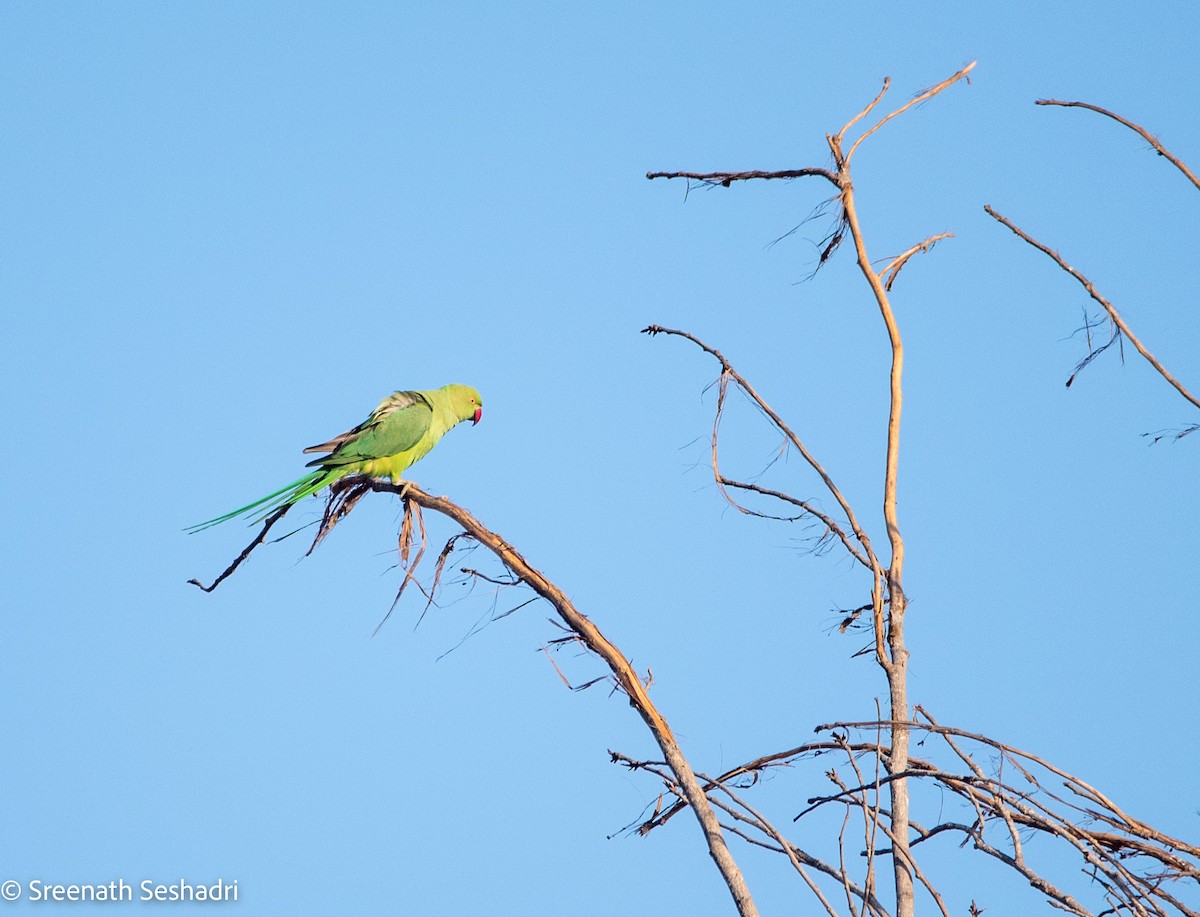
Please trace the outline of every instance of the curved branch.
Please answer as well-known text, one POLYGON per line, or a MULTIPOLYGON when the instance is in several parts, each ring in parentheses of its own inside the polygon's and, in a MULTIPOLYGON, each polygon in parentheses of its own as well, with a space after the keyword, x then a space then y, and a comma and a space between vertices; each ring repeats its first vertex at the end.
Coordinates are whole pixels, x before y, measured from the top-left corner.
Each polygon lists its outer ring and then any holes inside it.
MULTIPOLYGON (((792 866, 831 917, 837 917, 836 913, 826 897, 806 871, 797 849, 783 837, 782 833, 759 812, 723 785, 718 783, 716 787, 726 794, 734 803, 750 815, 752 824, 775 841, 792 866)), ((840 877, 844 885, 853 892, 854 890, 843 868, 840 877)), ((737 818, 739 814, 731 808, 721 806, 737 818)), ((868 901, 869 892, 862 891, 863 901, 868 901)))
POLYGON ((806 501, 800 500, 782 492, 755 484, 737 481, 729 478, 720 471, 719 454, 719 428, 723 416, 728 384, 731 374, 723 370, 719 380, 717 402, 710 440, 710 455, 712 472, 719 492, 729 505, 744 514, 764 519, 791 522, 797 521, 807 515, 817 518, 826 526, 826 532, 818 539, 817 548, 830 532, 836 535, 850 554, 870 570, 870 562, 855 546, 843 529, 833 519, 813 507, 806 501), (800 516, 785 517, 765 514, 749 508, 733 498, 728 491, 730 487, 769 496, 802 509, 800 516))
MULTIPOLYGON (((876 97, 863 109, 842 127, 835 137, 836 141, 840 144, 846 133, 850 128, 864 118, 877 107, 890 88, 891 81, 890 77, 885 76, 880 90, 876 97)), ((828 136, 826 140, 831 140, 828 136)))
POLYGON ((438 512, 453 520, 477 541, 492 551, 498 559, 540 596, 551 604, 568 628, 575 633, 586 647, 606 663, 615 679, 652 733, 684 795, 693 810, 705 836, 710 854, 727 885, 742 917, 757 917, 758 912, 742 874, 727 847, 716 815, 695 774, 683 754, 668 724, 649 697, 645 686, 624 654, 604 636, 596 625, 579 611, 560 589, 534 567, 509 543, 486 527, 464 508, 443 497, 432 496, 409 481, 398 484, 370 479, 364 482, 374 491, 394 493, 418 506, 438 512))
POLYGON ((954 238, 954 233, 944 232, 932 236, 893 259, 879 274, 880 278, 885 279, 885 290, 890 292, 901 270, 911 257, 919 253, 925 253, 931 250, 937 242, 949 238, 954 238))
POLYGON ((736 382, 784 435, 819 476, 842 510, 872 569, 881 572, 882 568, 873 550, 869 537, 859 524, 851 506, 827 472, 808 450, 796 434, 756 391, 745 378, 741 376, 722 353, 688 332, 656 325, 650 325, 641 331, 651 336, 663 334, 685 338, 712 356, 720 363, 723 372, 736 382))
MULTIPOLYGON (((810 515, 819 520, 826 528, 828 533, 832 533, 838 538, 849 553, 864 566, 870 569, 870 562, 855 546, 847 534, 836 521, 826 514, 815 508, 810 502, 798 499, 788 494, 753 483, 737 481, 721 475, 718 481, 721 485, 764 495, 792 504, 802 510, 801 516, 791 518, 801 518, 805 515, 810 515)), ((791 521, 788 517, 768 516, 734 503, 737 508, 747 514, 763 518, 791 521)))
POLYGON ((1200 179, 1185 164, 1166 149, 1159 140, 1139 125, 1111 111, 1089 103, 1078 101, 1064 101, 1052 99, 1038 99, 1034 104, 1042 106, 1077 107, 1098 113, 1119 123, 1138 134, 1154 148, 1158 155, 1164 157, 1186 176, 1193 185, 1200 189, 1200 179))

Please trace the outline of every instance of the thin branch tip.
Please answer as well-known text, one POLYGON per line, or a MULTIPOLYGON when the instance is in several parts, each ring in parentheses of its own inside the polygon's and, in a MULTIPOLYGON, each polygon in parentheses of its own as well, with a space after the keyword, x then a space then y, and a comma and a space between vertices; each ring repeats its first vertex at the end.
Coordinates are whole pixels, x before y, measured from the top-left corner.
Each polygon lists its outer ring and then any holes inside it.
POLYGON ((1156 152, 1158 156, 1165 158, 1196 187, 1200 190, 1200 178, 1180 159, 1169 151, 1158 138, 1140 125, 1112 111, 1091 103, 1080 101, 1069 101, 1054 99, 1037 99, 1034 103, 1039 106, 1049 106, 1069 108, 1079 108, 1091 111, 1118 123, 1142 137, 1156 152))
POLYGON ((1127 339, 1160 376, 1184 398, 1194 406, 1200 409, 1200 398, 1193 394, 1167 370, 1165 366, 1149 351, 1128 325, 1112 303, 1100 293, 1091 280, 1069 264, 1059 253, 1030 235, 989 205, 984 205, 984 210, 998 222, 1010 229, 1013 233, 1032 247, 1042 252, 1082 286, 1091 298, 1102 307, 1107 314, 1114 330, 1108 342, 1098 347, 1092 346, 1085 357, 1078 365, 1066 383, 1069 388, 1077 374, 1088 365, 1102 352, 1115 343, 1119 344, 1122 339, 1127 339))

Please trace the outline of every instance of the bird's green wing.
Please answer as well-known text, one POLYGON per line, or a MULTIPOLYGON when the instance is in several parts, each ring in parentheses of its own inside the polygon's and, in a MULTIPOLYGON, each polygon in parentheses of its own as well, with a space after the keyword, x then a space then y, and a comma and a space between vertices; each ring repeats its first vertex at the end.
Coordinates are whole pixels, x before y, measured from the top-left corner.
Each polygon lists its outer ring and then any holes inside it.
POLYGON ((307 448, 305 452, 332 452, 311 462, 309 466, 331 467, 394 455, 412 448, 431 427, 433 408, 426 393, 415 391, 397 392, 385 399, 362 424, 325 443, 307 448))

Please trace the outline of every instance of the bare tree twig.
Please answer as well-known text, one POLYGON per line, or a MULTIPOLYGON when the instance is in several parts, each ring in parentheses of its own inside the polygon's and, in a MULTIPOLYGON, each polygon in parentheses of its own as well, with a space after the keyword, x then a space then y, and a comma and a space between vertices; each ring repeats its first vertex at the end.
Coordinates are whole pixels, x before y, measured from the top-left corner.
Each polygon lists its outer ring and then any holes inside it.
POLYGON ((470 539, 470 535, 464 532, 453 536, 445 543, 436 560, 432 579, 429 589, 425 593, 427 601, 419 616, 414 628, 418 627, 426 614, 435 602, 436 593, 448 559, 457 546, 459 539, 470 539))
MULTIPOLYGON (((852 238, 860 270, 871 289, 885 326, 892 355, 889 377, 889 405, 883 497, 883 514, 892 555, 886 571, 876 565, 872 593, 872 618, 874 627, 876 660, 888 681, 891 720, 908 720, 907 683, 908 651, 903 637, 907 602, 903 587, 905 546, 898 519, 897 492, 903 389, 904 344, 882 275, 873 269, 858 216, 850 163, 858 147, 884 124, 920 103, 932 98, 968 75, 975 65, 974 61, 884 117, 860 135, 847 152, 844 148, 845 136, 856 117, 827 141, 836 166, 843 220, 852 238)), ((897 917, 912 917, 915 913, 914 873, 923 881, 909 850, 909 797, 906 780, 900 779, 890 783, 891 823, 889 831, 895 847, 892 858, 896 897, 897 917)), ((891 769, 902 774, 907 768, 909 737, 906 726, 892 726, 891 769)), ((892 280, 908 258, 902 257, 890 265, 892 280)), ((871 110, 882 97, 882 92, 860 117, 871 110)))
POLYGON ((646 173, 646 179, 663 178, 667 179, 682 178, 698 181, 708 184, 730 187, 732 182, 737 181, 760 179, 764 180, 789 179, 804 177, 821 177, 836 185, 837 180, 833 173, 821 168, 804 168, 778 171, 760 170, 700 173, 694 172, 685 172, 651 171, 646 173))
POLYGON ((238 567, 248 558, 254 549, 263 543, 268 532, 275 523, 286 514, 293 504, 285 504, 273 512, 264 520, 262 528, 254 540, 250 542, 227 568, 206 587, 198 578, 188 579, 188 583, 196 586, 207 593, 211 593, 218 585, 235 572, 238 567))
POLYGON ((869 104, 843 126, 836 136, 837 140, 839 144, 848 130, 868 115, 875 109, 882 100, 890 88, 891 82, 890 77, 884 77, 880 91, 869 104))
MULTIPOLYGON (((737 481, 721 475, 718 482, 724 486, 761 494, 789 503, 801 509, 803 515, 811 515, 820 521, 826 528, 828 532, 836 536, 850 554, 864 566, 870 569, 870 561, 861 554, 843 528, 828 515, 815 508, 810 501, 801 500, 785 493, 753 483, 737 481)), ((738 504, 734 504, 736 508, 747 514, 786 521, 793 521, 784 517, 768 517, 738 504)))
POLYGON ((949 238, 954 238, 954 233, 944 232, 932 236, 893 259, 879 274, 880 278, 885 280, 885 290, 890 292, 900 271, 911 257, 919 253, 925 253, 931 250, 938 241, 949 238))
POLYGON ((1159 431, 1152 433, 1144 433, 1140 436, 1150 439, 1152 444, 1156 444, 1165 438, 1168 438, 1176 441, 1200 430, 1200 423, 1196 423, 1184 427, 1166 431, 1159 431))
POLYGON ((1035 239, 989 205, 985 205, 984 210, 996 220, 1008 228, 1025 242, 1047 255, 1064 271, 1076 279, 1084 288, 1095 302, 1100 304, 1116 327, 1134 346, 1138 351, 1164 379, 1195 407, 1200 408, 1200 400, 1179 382, 1148 350, 1128 326, 1112 304, 1100 294, 1090 280, 1066 262, 1057 252, 1035 239))
MULTIPOLYGON (((727 804, 716 798, 712 802, 736 819, 753 827, 772 838, 776 844, 769 848, 785 854, 794 865, 798 864, 814 869, 839 882, 850 898, 858 898, 872 914, 887 917, 888 912, 870 888, 860 886, 851 879, 843 861, 840 866, 835 867, 786 840, 780 831, 726 785, 705 777, 708 785, 729 797, 733 804, 727 804)), ((739 833, 743 838, 753 843, 754 839, 747 835, 739 833)), ((852 914, 855 910, 851 902, 848 906, 852 914)))
MULTIPOLYGON (((826 534, 835 534, 850 554, 870 570, 870 562, 856 547, 844 530, 830 517, 816 509, 808 501, 800 500, 782 492, 755 484, 735 481, 724 475, 720 469, 719 454, 719 430, 725 407, 728 384, 732 372, 723 371, 719 379, 717 402, 710 439, 710 459, 713 476, 719 491, 727 503, 743 514, 778 521, 794 522, 809 514, 825 524, 826 534), (734 499, 728 492, 729 487, 773 497, 804 510, 800 516, 784 517, 765 514, 751 509, 734 499)), ((825 536, 818 540, 818 546, 825 536)))
MULTIPOLYGON (((972 766, 972 778, 956 777, 925 765, 913 769, 908 776, 934 779, 972 803, 981 816, 975 829, 960 828, 972 838, 976 847, 1019 871, 1037 889, 1073 913, 1089 913, 1080 903, 1030 868, 1021 856, 1019 843, 1014 843, 1014 857, 1007 856, 985 841, 983 833, 985 810, 1003 818, 1012 836, 1018 826, 1054 836, 1075 848, 1094 874, 1120 901, 1137 913, 1148 912, 1141 908, 1145 903, 1153 913, 1168 913, 1154 902, 1163 901, 1185 916, 1196 913, 1163 887, 1164 878, 1189 878, 1200 885, 1200 864, 1186 862, 1182 855, 1200 858, 1200 848, 1158 832, 1126 815, 1097 789, 1037 756, 978 734, 937 724, 922 707, 916 710, 930 721, 909 726, 941 736, 959 759, 972 766), (1050 801, 1047 805, 1028 793, 1017 791, 995 778, 987 777, 952 740, 956 735, 999 751, 1001 764, 1013 764, 1035 791, 1050 801), (1028 769, 1033 764, 1061 778, 1068 789, 1101 807, 1084 809, 1072 805, 1045 788, 1028 769), (1123 862, 1131 855, 1149 858, 1167 869, 1162 875, 1134 873, 1123 862), (1085 824, 1095 819, 1118 829, 1119 833, 1096 831, 1085 824)), ((874 726, 866 722, 829 724, 820 729, 868 729, 874 726)))
MULTIPOLYGON (((398 553, 401 565, 404 571, 404 577, 388 610, 373 632, 373 636, 377 635, 398 605, 408 584, 416 581, 418 589, 422 589, 416 578, 416 571, 426 551, 427 537, 423 516, 418 505, 406 502, 400 534, 398 538, 398 553), (409 559, 414 541, 414 524, 420 532, 416 539, 419 543, 416 556, 410 564, 409 559)), ((434 592, 453 540, 439 554, 438 561, 435 565, 434 584, 426 595, 427 601, 418 620, 418 624, 434 600, 434 592)), ((369 491, 357 485, 355 489, 361 491, 354 499, 354 503, 364 494, 369 491)), ((323 525, 318 537, 323 538, 327 532, 323 525)), ((330 506, 335 501, 331 497, 330 506)), ((326 518, 330 515, 327 509, 326 518)))
POLYGON ((874 554, 869 537, 859 524, 852 508, 827 472, 809 451, 791 428, 740 374, 722 353, 688 332, 651 324, 641 332, 653 336, 664 334, 685 338, 715 358, 722 366, 722 379, 726 376, 733 379, 785 436, 822 480, 827 489, 838 503, 863 551, 869 566, 874 569, 881 566, 874 554))
MULTIPOLYGON (((749 777, 751 784, 755 782, 759 773, 773 767, 788 767, 792 760, 807 754, 823 754, 843 749, 841 743, 830 740, 810 743, 780 752, 764 756, 725 772, 714 778, 706 778, 705 791, 710 791, 718 785, 730 785, 741 778, 749 777)), ((659 812, 639 826, 638 833, 644 835, 663 825, 686 808, 686 802, 680 801, 659 812)), ((614 752, 614 760, 636 769, 643 769, 654 762, 640 762, 614 752)), ((850 746, 858 753, 871 753, 875 747, 866 742, 850 746)))
MULTIPOLYGON (((973 70, 977 62, 972 61, 953 75, 917 95, 904 105, 885 116, 858 137, 845 156, 845 163, 849 163, 858 147, 870 136, 877 131, 885 124, 913 107, 932 98, 960 80, 969 80, 968 74, 973 70)), ((848 122, 836 136, 839 148, 846 130, 873 109, 883 96, 882 91, 874 102, 860 115, 848 122)), ((884 93, 888 86, 885 81, 884 93)))
MULTIPOLYGON (((906 837, 904 844, 899 843, 894 828, 880 822, 879 828, 892 842, 894 852, 904 857, 908 867, 928 893, 933 899, 943 917, 949 917, 949 913, 943 898, 935 886, 928 878, 920 867, 911 851, 911 845, 906 837)), ((894 827, 895 821, 893 817, 892 823, 894 827)))
POLYGON ((1167 150, 1160 141, 1141 126, 1111 111, 1089 103, 1078 101, 1065 101, 1053 99, 1039 99, 1034 103, 1041 106, 1078 107, 1098 113, 1115 121, 1138 134, 1154 148, 1158 155, 1164 157, 1188 178, 1194 186, 1200 189, 1200 179, 1189 169, 1187 165, 1167 150))

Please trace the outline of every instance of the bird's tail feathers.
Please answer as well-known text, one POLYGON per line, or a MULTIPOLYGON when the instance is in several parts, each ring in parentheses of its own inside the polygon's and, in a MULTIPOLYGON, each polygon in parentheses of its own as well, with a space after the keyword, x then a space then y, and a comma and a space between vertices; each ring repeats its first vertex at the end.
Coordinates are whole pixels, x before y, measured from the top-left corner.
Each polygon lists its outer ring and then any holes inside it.
POLYGON ((341 475, 330 476, 327 470, 322 468, 314 471, 259 499, 239 508, 210 520, 185 528, 186 533, 193 534, 255 510, 258 510, 249 521, 256 524, 273 511, 285 504, 292 504, 316 492, 341 475))

